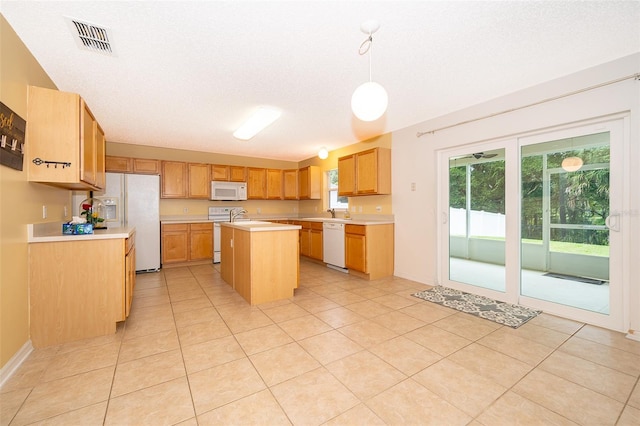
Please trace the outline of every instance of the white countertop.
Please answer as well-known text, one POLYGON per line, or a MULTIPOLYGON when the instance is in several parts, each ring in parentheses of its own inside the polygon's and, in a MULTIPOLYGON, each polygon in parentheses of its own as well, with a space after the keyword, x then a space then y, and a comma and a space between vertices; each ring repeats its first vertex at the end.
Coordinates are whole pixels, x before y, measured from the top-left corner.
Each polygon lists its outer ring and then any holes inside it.
POLYGON ((359 225, 364 225, 368 226, 375 225, 392 224, 395 222, 392 220, 374 220, 352 219, 330 218, 302 218, 298 219, 293 219, 296 220, 314 222, 326 222, 339 223, 359 225))
POLYGON ((246 231, 254 232, 267 231, 276 231, 297 230, 301 229, 301 226, 268 222, 269 221, 240 221, 236 222, 220 222, 220 225, 223 226, 230 227, 246 231))
MULTIPOLYGON (((278 220, 290 220, 316 222, 330 222, 369 226, 374 225, 393 224, 395 220, 386 218, 382 219, 374 219, 370 216, 365 218, 357 218, 349 219, 337 218, 315 217, 296 218, 292 217, 278 217, 250 218, 250 221, 255 222, 267 222, 278 220)), ((167 216, 160 219, 162 224, 201 223, 213 222, 205 217, 199 216, 194 216, 188 217, 182 216, 167 216)), ((246 220, 246 218, 242 218, 236 223, 241 223, 241 221, 246 220)), ((222 223, 229 223, 227 222, 219 222, 222 223)))
POLYGON ((94 234, 68 235, 62 234, 62 223, 51 222, 53 223, 31 224, 27 224, 28 238, 28 243, 55 242, 78 241, 113 239, 125 239, 130 237, 135 231, 134 227, 109 228, 102 230, 94 230, 94 234))

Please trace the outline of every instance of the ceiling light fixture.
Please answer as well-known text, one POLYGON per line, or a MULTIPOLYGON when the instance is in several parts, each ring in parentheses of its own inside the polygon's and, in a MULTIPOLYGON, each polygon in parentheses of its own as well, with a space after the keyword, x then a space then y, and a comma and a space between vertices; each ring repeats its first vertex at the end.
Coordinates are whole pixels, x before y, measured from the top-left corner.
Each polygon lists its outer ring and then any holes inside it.
POLYGON ((328 158, 328 150, 324 147, 323 147, 319 150, 318 155, 318 157, 323 160, 328 158))
POLYGON ((282 112, 280 109, 273 107, 268 107, 260 107, 232 134, 235 138, 243 140, 248 140, 254 137, 258 133, 274 122, 281 116, 282 112))
POLYGON ((369 81, 360 85, 354 92, 352 96, 351 103, 352 110, 355 116, 363 121, 373 121, 379 118, 385 113, 388 103, 388 96, 386 91, 382 85, 372 81, 371 61, 372 39, 372 34, 379 30, 380 24, 374 20, 369 20, 361 23, 361 31, 368 35, 368 38, 362 42, 358 51, 359 55, 363 55, 369 52, 369 81))

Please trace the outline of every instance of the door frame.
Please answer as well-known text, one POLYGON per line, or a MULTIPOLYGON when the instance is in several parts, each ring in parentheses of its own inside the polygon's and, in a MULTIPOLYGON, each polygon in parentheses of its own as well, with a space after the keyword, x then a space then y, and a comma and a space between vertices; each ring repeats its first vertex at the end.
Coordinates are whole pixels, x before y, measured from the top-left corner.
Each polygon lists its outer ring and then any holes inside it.
POLYGON ((619 113, 554 127, 518 134, 511 137, 479 142, 438 150, 436 154, 438 183, 437 196, 437 222, 438 254, 436 279, 438 284, 507 302, 525 305, 555 315, 627 333, 630 315, 628 304, 623 303, 630 294, 628 274, 624 274, 624 266, 629 264, 628 259, 631 237, 623 231, 628 228, 627 211, 629 213, 630 185, 625 182, 624 175, 629 166, 629 132, 630 118, 628 113, 619 113), (617 221, 620 231, 616 233, 610 246, 610 282, 609 297, 610 307, 608 315, 602 314, 521 295, 520 200, 521 177, 520 172, 520 156, 521 146, 568 137, 601 132, 610 130, 610 213, 617 213, 617 221), (471 285, 450 281, 449 275, 449 157, 500 148, 505 148, 505 214, 506 218, 505 259, 505 293, 471 285))

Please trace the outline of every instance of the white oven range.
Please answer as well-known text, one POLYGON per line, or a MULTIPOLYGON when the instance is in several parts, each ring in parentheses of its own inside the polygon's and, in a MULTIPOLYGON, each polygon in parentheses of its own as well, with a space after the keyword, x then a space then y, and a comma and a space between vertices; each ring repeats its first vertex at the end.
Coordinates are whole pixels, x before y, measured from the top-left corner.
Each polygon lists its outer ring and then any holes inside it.
MULTIPOLYGON (((213 221, 213 250, 214 252, 213 263, 220 263, 220 222, 230 222, 232 212, 242 210, 242 207, 237 206, 227 207, 222 207, 210 206, 208 209, 208 220, 213 221)), ((242 219, 240 217, 234 220, 242 219)))

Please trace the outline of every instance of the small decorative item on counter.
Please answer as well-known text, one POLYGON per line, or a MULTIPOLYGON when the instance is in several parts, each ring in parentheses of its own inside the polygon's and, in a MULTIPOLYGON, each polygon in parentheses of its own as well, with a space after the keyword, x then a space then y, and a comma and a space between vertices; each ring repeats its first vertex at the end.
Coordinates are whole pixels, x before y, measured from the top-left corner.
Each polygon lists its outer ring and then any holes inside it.
POLYGON ((104 223, 105 212, 105 208, 103 202, 95 198, 90 198, 82 201, 80 205, 81 216, 85 218, 87 223, 92 224, 94 229, 102 229, 106 227, 104 223))
POLYGON ((87 223, 85 218, 74 216, 71 222, 63 224, 63 235, 74 235, 93 234, 93 226, 91 223, 87 223))

